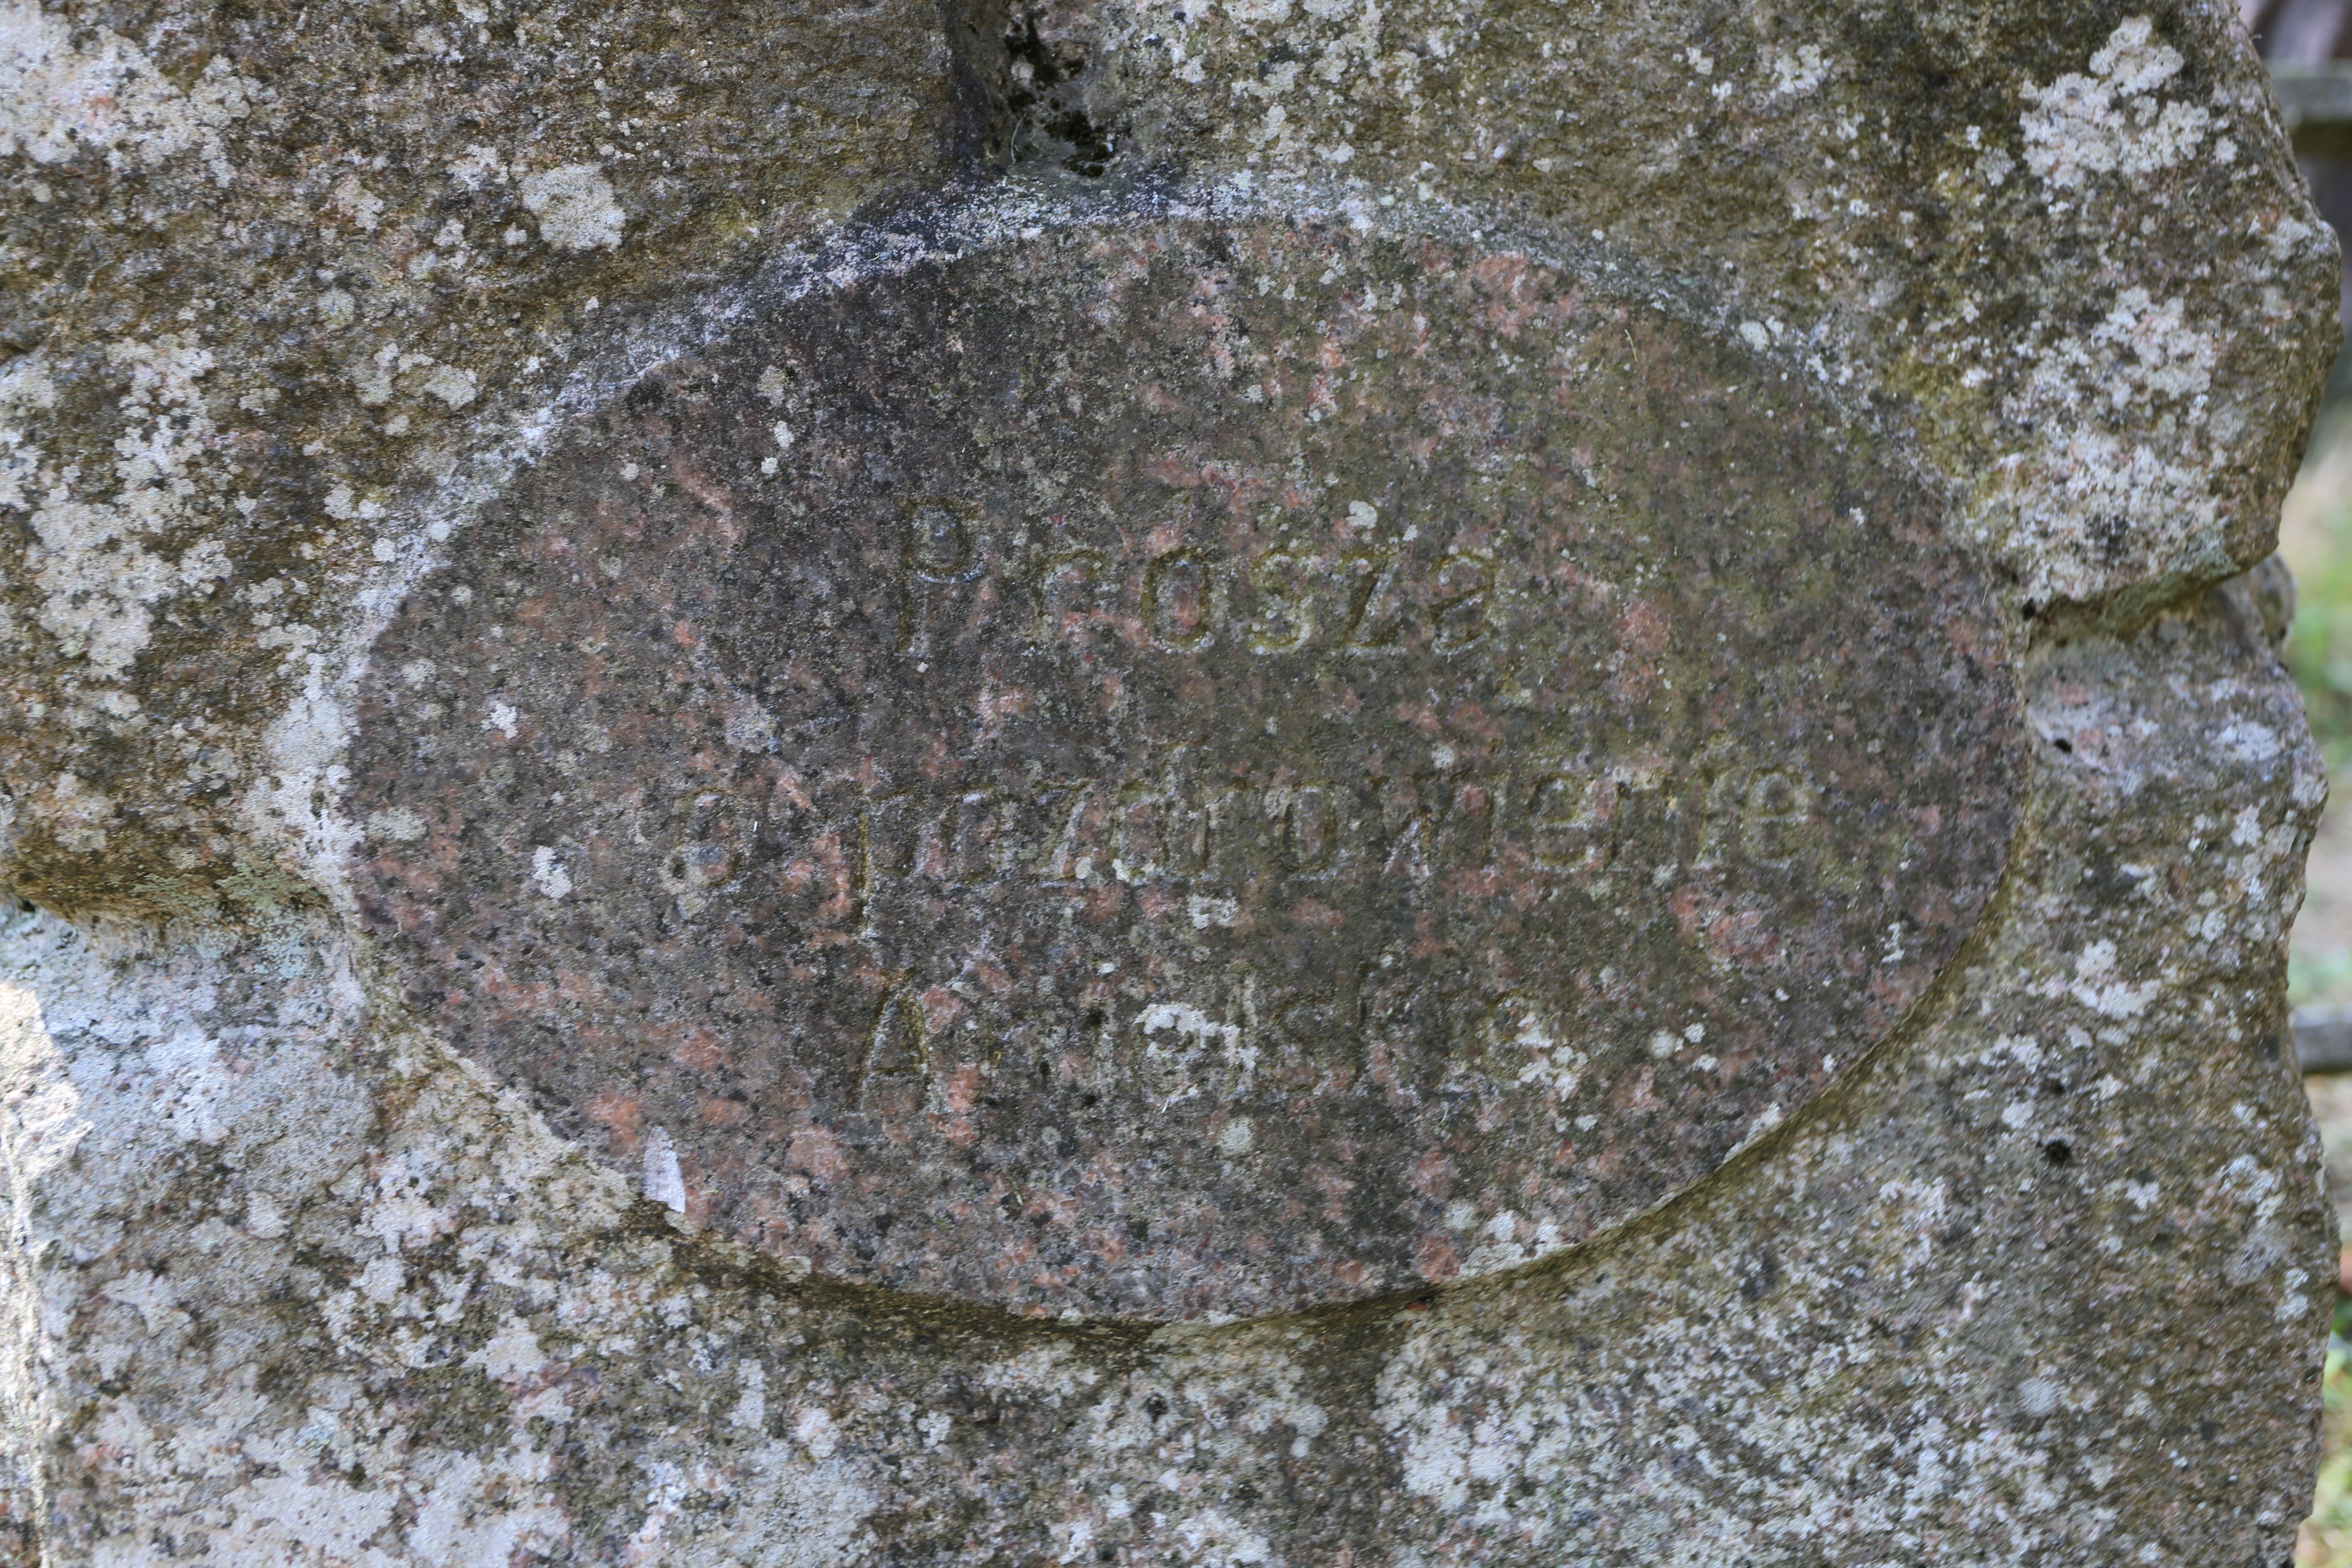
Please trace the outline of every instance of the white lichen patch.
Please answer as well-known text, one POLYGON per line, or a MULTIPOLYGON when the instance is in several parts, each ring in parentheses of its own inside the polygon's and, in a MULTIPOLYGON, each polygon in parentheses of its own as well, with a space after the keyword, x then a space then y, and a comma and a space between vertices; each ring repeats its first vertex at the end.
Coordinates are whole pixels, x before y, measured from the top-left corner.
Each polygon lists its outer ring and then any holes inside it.
POLYGON ((409 843, 424 838, 427 826, 415 812, 404 807, 383 808, 371 813, 364 825, 367 836, 373 840, 389 843, 409 843))
POLYGON ((1832 66, 1817 45, 1806 44, 1790 48, 1768 46, 1761 53, 1761 62, 1771 79, 1771 90, 1777 96, 1800 96, 1813 93, 1831 74, 1832 66))
POLYGON ((2090 59, 2088 73, 2064 73, 2046 87, 2027 86, 2035 107, 2020 118, 2028 166, 2055 191, 2078 188, 2095 175, 2139 176, 2179 163, 2195 151, 2208 132, 2211 115, 2203 106, 2161 97, 2157 90, 2178 75, 2185 60, 2179 50, 2156 39, 2152 20, 2142 16, 2122 22, 2090 59))
POLYGON ((26 426, 31 417, 55 406, 57 395, 43 355, 33 353, 16 358, 0 369, 0 510, 22 510, 26 504, 37 472, 37 447, 30 445, 26 426))
POLYGON ((1486 1218, 1475 1229, 1470 1246, 1460 1260, 1461 1277, 1468 1278, 1519 1267, 1557 1252, 1569 1244, 1553 1220, 1533 1221, 1507 1208, 1486 1218))
MULTIPOLYGON (((87 671, 107 680, 122 677, 152 638, 152 605, 174 594, 204 589, 229 573, 229 562, 216 542, 199 542, 175 562, 149 548, 148 541, 199 520, 199 482, 217 434, 199 385, 216 362, 191 333, 172 333, 153 341, 117 342, 107 353, 109 363, 130 381, 118 408, 126 428, 114 444, 113 487, 91 495, 78 466, 45 463, 20 437, 16 448, 38 491, 29 517, 36 542, 26 552, 26 565, 41 596, 37 620, 87 671)), ((20 383, 19 398, 37 398, 39 382, 20 383)))
POLYGON ((2157 300, 2143 287, 2119 289, 2105 317, 2087 332, 2062 337, 2035 354, 2031 371, 2002 409, 2013 426, 2033 432, 2033 446, 2005 454, 1997 465, 1991 527, 2032 547, 2036 596, 2086 599, 2101 590, 2117 564, 2163 555, 2197 560, 2215 550, 2221 517, 2211 453, 2231 426, 2209 407, 2212 375, 2224 342, 2220 328, 2193 321, 2183 300, 2157 300))
POLYGON ((337 183, 331 195, 331 203, 334 209, 363 233, 373 233, 379 226, 385 204, 383 199, 370 191, 355 174, 347 174, 337 183))
POLYGON ((467 190, 477 191, 488 184, 501 184, 507 180, 509 172, 505 161, 494 147, 475 142, 466 147, 462 153, 448 161, 446 167, 449 178, 467 190))
POLYGON ((525 208, 540 220, 540 238, 551 247, 568 251, 618 248, 626 219, 610 183, 597 165, 572 163, 526 175, 519 182, 518 190, 525 208))
MULTIPOLYGON (((848 1412, 796 1380, 781 1390, 799 1412, 799 1439, 760 1440, 774 1375, 745 1359, 768 1333, 721 1357, 665 1246, 615 1247, 599 1270, 572 1268, 564 1254, 587 1229, 613 1226, 630 1195, 429 1042, 388 1073, 404 1109, 387 1125, 370 1086, 390 1087, 334 959, 289 947, 267 963, 280 973, 260 1012, 229 1016, 221 995, 250 986, 253 975, 188 952, 157 957, 129 983, 54 921, 16 920, 0 957, 0 1069, 8 1113, 0 1122, 17 1226, 29 1226, 40 1258, 39 1363, 73 1375, 135 1379, 138 1393, 91 1394, 79 1483, 104 1489, 113 1539, 131 1544, 162 1529, 205 1561, 406 1568, 531 1560, 841 1563, 877 1501, 861 1461, 836 1455, 848 1412), (751 1446, 641 1445, 632 1466, 650 1480, 587 1519, 554 1454, 583 1434, 577 1368, 612 1387, 635 1376, 649 1355, 709 1385, 701 1423, 749 1435, 751 1446), (427 1370, 487 1424, 415 1404, 414 1378, 427 1370), (184 1146, 209 1169, 233 1171, 226 1189, 196 1199, 184 1146), (577 1555, 581 1536, 635 1540, 643 1550, 617 1558, 577 1555), (129 1234, 106 1216, 128 1206, 168 1215, 129 1234)), ((33 1394, 12 1363, 5 1384, 16 1411, 33 1394)), ((146 1559, 116 1551, 88 1561, 125 1566, 146 1559)))
POLYGON ((446 364, 440 364, 434 367, 424 378, 421 388, 424 393, 439 400, 453 410, 464 407, 474 400, 478 392, 478 380, 474 372, 446 364))
POLYGON ((2117 973, 2117 948, 2112 941, 2103 939, 2087 945, 2074 961, 2074 979, 2065 989, 2079 1004, 2107 1018, 2129 1018, 2143 1013, 2160 990, 2154 983, 2135 984, 2117 973))
POLYGON ((550 900, 562 900, 572 890, 572 883, 554 847, 541 845, 532 850, 530 879, 533 889, 550 900))
POLYGON ((1307 1457, 1330 1424, 1328 1412, 1306 1392, 1306 1371, 1276 1343, 1244 1347, 1201 1343, 1183 1330, 1168 1333, 1169 1354, 1145 1375, 1125 1382, 1088 1408, 1085 1441, 1089 1448, 1108 1456, 1136 1452, 1172 1457, 1202 1468, 1246 1460, 1273 1441, 1274 1452, 1297 1459, 1307 1457))
POLYGON ((1537 1085, 1563 1100, 1574 1095, 1590 1056, 1572 1042, 1559 1038, 1557 1028, 1545 1011, 1528 998, 1511 995, 1492 1008, 1486 1026, 1490 1048, 1499 1060, 1522 1062, 1516 1078, 1519 1082, 1537 1085))
POLYGON ((361 826, 342 814, 338 805, 350 773, 345 760, 352 717, 332 679, 325 655, 296 649, 301 673, 294 696, 263 733, 257 773, 238 801, 238 814, 244 825, 263 841, 280 846, 291 863, 341 908, 349 908, 346 863, 361 839, 361 826))
POLYGON ((105 27, 89 28, 79 40, 68 17, 25 0, 0 5, 0 156, 24 156, 41 165, 61 163, 85 150, 100 153, 115 166, 155 167, 191 151, 200 155, 215 184, 226 185, 232 174, 222 133, 249 112, 249 100, 261 85, 235 73, 224 56, 214 55, 191 88, 184 90, 164 76, 135 44, 105 27))
POLYGON ((2018 416, 2095 404, 2102 398, 2113 413, 2182 405, 2193 416, 2210 388, 2220 345, 2219 333, 2190 325, 2183 300, 2154 300, 2147 289, 2135 287, 2119 290, 2105 316, 2086 335, 2063 337, 2041 355, 2025 391, 2018 416))

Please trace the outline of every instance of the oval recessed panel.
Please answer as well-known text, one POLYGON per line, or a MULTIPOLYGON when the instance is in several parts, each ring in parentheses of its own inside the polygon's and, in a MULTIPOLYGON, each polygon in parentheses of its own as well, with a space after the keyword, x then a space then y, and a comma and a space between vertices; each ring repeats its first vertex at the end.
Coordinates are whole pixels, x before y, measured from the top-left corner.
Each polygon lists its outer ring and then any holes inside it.
POLYGON ((666 365, 574 429, 466 536, 381 639, 348 804, 367 827, 362 895, 420 1007, 572 1134, 719 1229, 834 1275, 1034 1310, 1180 1317, 1277 1310, 1507 1266, 1592 1234, 1701 1177, 1885 1033, 1956 952, 2000 873, 2019 779, 2012 686, 1990 601, 1937 528, 1937 507, 1869 437, 1737 345, 1515 257, 1273 226, 1175 225, 1045 237, 816 292, 696 359, 666 365))

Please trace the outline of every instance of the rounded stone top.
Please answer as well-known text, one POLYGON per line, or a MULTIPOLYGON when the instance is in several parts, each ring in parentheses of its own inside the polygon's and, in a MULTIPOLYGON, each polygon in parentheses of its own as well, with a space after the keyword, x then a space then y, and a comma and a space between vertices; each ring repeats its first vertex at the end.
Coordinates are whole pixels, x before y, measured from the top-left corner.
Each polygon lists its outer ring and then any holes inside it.
POLYGON ((831 1275, 1034 1311, 1166 1318, 1251 1314, 1396 1290, 1528 1261, 1664 1201, 1791 1111, 1901 1020, 1967 936, 2002 870, 2022 765, 2005 637, 1931 494, 1766 350, 1517 255, 1279 224, 1175 220, 1043 232, 811 289, 577 421, 415 593, 376 646, 347 805, 366 826, 361 896, 419 1008, 587 1145, 703 1223, 831 1275))

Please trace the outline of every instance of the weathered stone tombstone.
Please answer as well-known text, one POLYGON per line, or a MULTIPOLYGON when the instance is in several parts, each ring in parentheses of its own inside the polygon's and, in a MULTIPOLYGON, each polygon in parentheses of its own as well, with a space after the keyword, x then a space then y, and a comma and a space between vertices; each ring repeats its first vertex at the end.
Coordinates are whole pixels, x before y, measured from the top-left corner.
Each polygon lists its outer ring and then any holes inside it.
POLYGON ((2233 16, 1319 6, 1275 3, 1004 15, 405 12, 11 14, 6 152, 21 272, 11 334, 5 878, 26 906, 10 939, 11 1511, 28 1562, 2279 1563, 2307 1487, 2330 1272, 2303 1102, 2281 1047, 2282 939, 2323 779, 2272 649, 2284 591, 2259 563, 2328 348, 2332 268, 2233 16))

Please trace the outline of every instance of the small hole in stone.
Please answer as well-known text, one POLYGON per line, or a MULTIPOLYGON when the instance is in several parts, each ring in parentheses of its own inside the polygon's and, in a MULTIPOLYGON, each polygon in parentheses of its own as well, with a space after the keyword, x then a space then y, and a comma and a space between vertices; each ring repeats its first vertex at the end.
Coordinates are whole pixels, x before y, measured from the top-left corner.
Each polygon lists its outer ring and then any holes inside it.
POLYGON ((1005 155, 1010 163, 1050 163, 1086 178, 1100 177, 1116 156, 1116 145, 1107 128, 1095 125, 1087 113, 1081 84, 1087 65, 1083 56, 1063 55, 1039 35, 1037 17, 1032 15, 1004 35, 1011 80, 1005 105, 1014 115, 1005 155))
POLYGON ((1168 1410, 1168 1403, 1162 1395, 1155 1394, 1149 1396, 1143 1405, 1148 1416, 1155 1422, 1165 1415, 1168 1410))
POLYGON ((2069 1143, 2063 1139, 2053 1139, 2042 1146, 2043 1158, 2053 1166, 2063 1166, 2071 1163, 2073 1152, 2069 1143))
POLYGON ((2072 754, 2074 749, 2071 742, 2062 737, 2053 739, 2053 743, 2062 752, 2072 754))

